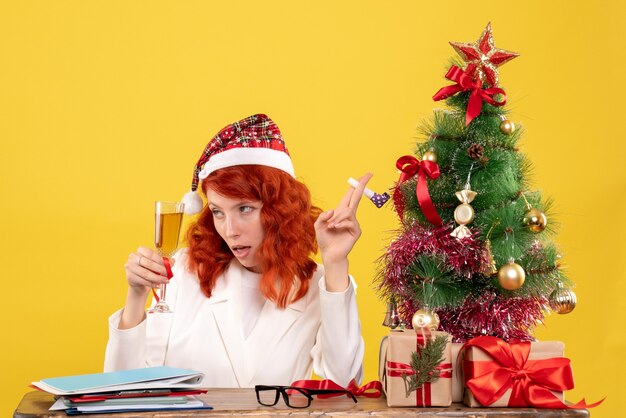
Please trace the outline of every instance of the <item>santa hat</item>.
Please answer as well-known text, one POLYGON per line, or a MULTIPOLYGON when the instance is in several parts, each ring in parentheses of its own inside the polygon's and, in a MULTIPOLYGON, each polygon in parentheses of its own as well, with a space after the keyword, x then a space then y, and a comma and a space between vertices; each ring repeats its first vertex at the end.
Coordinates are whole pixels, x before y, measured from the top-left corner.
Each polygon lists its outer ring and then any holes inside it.
POLYGON ((281 133, 276 124, 267 116, 263 114, 256 114, 227 126, 215 135, 207 145, 195 166, 191 189, 183 198, 185 205, 185 213, 194 214, 201 211, 203 205, 201 197, 197 193, 199 182, 209 176, 212 172, 222 168, 239 165, 262 165, 277 168, 295 177, 293 165, 281 133))

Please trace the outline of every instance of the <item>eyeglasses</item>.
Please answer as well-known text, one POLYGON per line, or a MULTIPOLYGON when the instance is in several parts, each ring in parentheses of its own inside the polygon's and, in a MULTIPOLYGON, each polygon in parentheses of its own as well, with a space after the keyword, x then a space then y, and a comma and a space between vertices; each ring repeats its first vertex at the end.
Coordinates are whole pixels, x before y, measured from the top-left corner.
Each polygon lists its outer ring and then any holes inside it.
POLYGON ((357 400, 353 393, 347 390, 331 389, 311 389, 286 386, 277 386, 255 385, 257 400, 261 405, 268 406, 273 406, 277 404, 281 394, 284 401, 287 406, 293 408, 305 408, 309 407, 313 399, 313 395, 322 395, 345 394, 350 397, 356 404, 357 400))

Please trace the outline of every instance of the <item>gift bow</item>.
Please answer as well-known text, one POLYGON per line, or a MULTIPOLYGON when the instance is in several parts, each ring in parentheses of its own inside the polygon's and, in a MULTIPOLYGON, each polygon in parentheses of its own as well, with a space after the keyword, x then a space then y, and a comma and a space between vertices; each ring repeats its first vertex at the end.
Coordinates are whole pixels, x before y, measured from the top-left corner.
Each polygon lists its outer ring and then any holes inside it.
POLYGON ((490 405, 503 396, 508 389, 512 390, 508 406, 513 407, 531 406, 536 408, 575 409, 592 408, 602 403, 604 399, 588 406, 584 399, 574 405, 566 405, 550 391, 564 391, 574 388, 573 376, 570 359, 564 358, 554 358, 535 360, 528 360, 531 344, 527 342, 513 343, 509 344, 499 338, 488 336, 480 336, 472 339, 463 346, 462 351, 469 347, 475 347, 486 353, 494 361, 464 361, 464 372, 466 385, 471 391, 475 398, 484 406, 490 405))
MULTIPOLYGON (((380 381, 372 381, 364 385, 359 387, 355 380, 351 380, 346 389, 328 378, 323 380, 299 380, 294 382, 289 386, 300 388, 318 390, 336 390, 347 391, 356 396, 362 396, 370 398, 377 398, 381 396, 382 392, 382 385, 380 381)), ((342 393, 331 393, 327 394, 320 394, 316 396, 321 399, 342 396, 342 393)))
POLYGON ((459 92, 471 90, 470 96, 466 112, 466 127, 476 117, 480 114, 483 100, 493 106, 503 106, 506 102, 506 94, 504 90, 500 88, 494 87, 483 89, 481 80, 472 80, 471 75, 467 73, 460 68, 453 65, 448 71, 445 77, 458 84, 443 87, 433 96, 433 100, 437 101, 445 99, 459 92), (502 101, 497 101, 492 97, 498 94, 505 96, 502 101))
POLYGON ((440 175, 439 166, 435 162, 426 160, 421 162, 412 156, 406 155, 399 158, 396 163, 396 166, 401 173, 398 182, 398 186, 394 194, 394 200, 400 218, 402 218, 402 213, 404 206, 401 200, 399 185, 417 174, 418 177, 416 185, 416 194, 420 207, 426 218, 430 223, 440 227, 443 223, 435 208, 429 194, 427 180, 426 178, 437 179, 440 175))

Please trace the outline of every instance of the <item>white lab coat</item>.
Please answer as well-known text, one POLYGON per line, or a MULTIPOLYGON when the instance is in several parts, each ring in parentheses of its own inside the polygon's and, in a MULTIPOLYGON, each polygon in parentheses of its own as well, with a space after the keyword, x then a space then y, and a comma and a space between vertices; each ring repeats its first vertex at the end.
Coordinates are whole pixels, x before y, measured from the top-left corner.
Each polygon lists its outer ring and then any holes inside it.
POLYGON ((168 286, 166 300, 175 314, 148 314, 147 319, 135 327, 127 330, 118 329, 121 309, 109 318, 109 338, 105 359, 105 371, 110 371, 161 365, 192 369, 205 373, 203 387, 252 387, 256 384, 287 385, 296 380, 310 378, 313 369, 319 376, 333 380, 344 387, 353 379, 360 383, 362 376, 362 361, 364 349, 356 303, 355 284, 351 278, 347 291, 336 293, 326 292, 323 274, 323 266, 319 266, 311 281, 308 294, 282 310, 270 301, 266 301, 259 317, 248 337, 244 338, 241 301, 242 275, 248 272, 235 258, 217 282, 210 299, 201 292, 196 275, 188 271, 185 250, 177 254, 173 277, 168 286))

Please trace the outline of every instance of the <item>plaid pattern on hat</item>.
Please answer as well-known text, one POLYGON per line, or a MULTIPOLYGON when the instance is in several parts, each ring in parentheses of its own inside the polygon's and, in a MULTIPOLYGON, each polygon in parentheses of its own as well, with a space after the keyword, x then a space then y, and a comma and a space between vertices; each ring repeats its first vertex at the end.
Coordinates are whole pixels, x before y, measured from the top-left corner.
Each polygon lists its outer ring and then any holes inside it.
POLYGON ((294 176, 293 167, 282 135, 276 124, 267 116, 263 114, 255 114, 225 127, 216 134, 207 145, 195 166, 192 184, 192 191, 197 190, 199 181, 205 178, 212 172, 218 169, 235 165, 250 164, 265 165, 281 169, 294 176))

